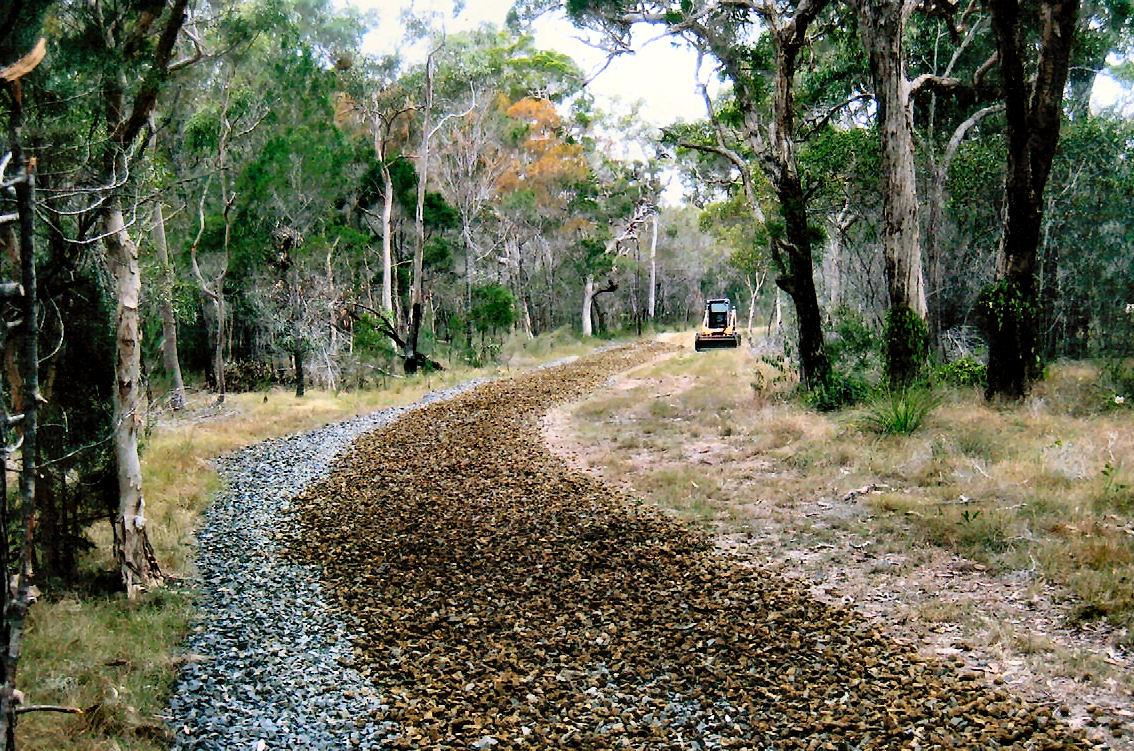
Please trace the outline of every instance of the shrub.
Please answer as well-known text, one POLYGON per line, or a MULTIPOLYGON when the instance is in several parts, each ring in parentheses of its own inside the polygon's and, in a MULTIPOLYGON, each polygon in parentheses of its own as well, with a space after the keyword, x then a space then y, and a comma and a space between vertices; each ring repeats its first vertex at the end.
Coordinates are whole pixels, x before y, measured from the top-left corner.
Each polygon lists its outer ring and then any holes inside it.
POLYGON ((271 387, 277 380, 277 376, 270 363, 256 360, 240 360, 226 364, 225 371, 225 382, 227 390, 233 392, 244 392, 265 390, 271 387))
POLYGON ((1101 362, 1101 384, 1110 407, 1116 407, 1129 406, 1134 400, 1134 359, 1122 358, 1107 358, 1101 362))
POLYGON ((964 388, 971 387, 982 387, 986 384, 987 376, 987 366, 971 357, 965 357, 937 366, 934 370, 935 379, 939 382, 947 385, 964 388))
POLYGON ((805 389, 802 394, 803 401, 807 406, 820 411, 833 411, 859 403, 865 399, 871 393, 871 387, 865 379, 854 373, 846 374, 833 370, 825 383, 810 389, 805 389))
POLYGON ((832 335, 828 343, 828 354, 836 368, 842 370, 849 370, 857 374, 878 366, 880 362, 880 339, 877 333, 856 310, 840 306, 833 314, 832 335))
POLYGON ((924 320, 907 306, 891 307, 886 313, 885 330, 886 350, 885 375, 888 382, 905 388, 910 386, 922 374, 928 355, 928 329, 924 320))
POLYGON ((919 387, 887 392, 872 400, 860 421, 861 427, 883 435, 910 435, 920 427, 928 415, 939 403, 939 397, 931 391, 919 387))

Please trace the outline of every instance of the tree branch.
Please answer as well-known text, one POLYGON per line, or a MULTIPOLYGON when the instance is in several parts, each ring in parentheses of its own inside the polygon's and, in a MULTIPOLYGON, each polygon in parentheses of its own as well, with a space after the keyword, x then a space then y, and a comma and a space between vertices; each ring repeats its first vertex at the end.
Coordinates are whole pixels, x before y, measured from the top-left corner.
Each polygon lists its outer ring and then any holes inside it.
POLYGON ((910 83, 910 95, 916 95, 923 90, 930 90, 940 94, 947 94, 952 93, 962 88, 969 88, 970 85, 954 77, 948 76, 941 76, 927 73, 920 75, 910 83))
MULTIPOLYGON (((369 306, 359 302, 353 301, 346 303, 354 308, 361 309, 375 316, 380 322, 379 330, 390 338, 401 349, 405 349, 405 342, 398 333, 386 314, 369 306)), ((357 313, 352 310, 351 315, 357 320, 361 318, 357 313)))
POLYGON ((183 29, 184 35, 190 40, 194 47, 194 53, 191 55, 169 65, 168 71, 172 73, 194 64, 202 59, 204 54, 201 42, 197 35, 187 29, 183 29))
POLYGON ((0 70, 0 80, 10 84, 15 82, 36 68, 46 55, 46 38, 40 37, 33 49, 13 64, 0 70))
POLYGON ((160 87, 170 72, 170 59, 177 39, 187 15, 188 0, 175 0, 154 52, 152 63, 134 99, 133 108, 129 117, 118 124, 111 136, 112 140, 123 147, 132 142, 148 119, 149 113, 156 104, 160 87))
POLYGON ((962 122, 955 130, 945 150, 940 168, 943 174, 947 174, 948 168, 967 132, 984 118, 997 112, 1003 111, 1005 107, 1003 103, 999 103, 981 109, 962 122))
POLYGON ((862 93, 851 97, 830 108, 827 112, 817 119, 805 120, 804 124, 813 132, 817 131, 826 126, 835 115, 844 109, 859 101, 868 101, 874 98, 872 94, 868 93, 862 93))

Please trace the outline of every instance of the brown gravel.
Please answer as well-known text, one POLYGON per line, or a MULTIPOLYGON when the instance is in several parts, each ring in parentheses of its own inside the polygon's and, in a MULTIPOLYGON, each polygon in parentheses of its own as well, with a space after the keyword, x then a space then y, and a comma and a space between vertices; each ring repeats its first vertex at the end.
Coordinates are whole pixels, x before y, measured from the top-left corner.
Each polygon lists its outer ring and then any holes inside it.
POLYGON ((964 748, 1091 749, 1084 737, 1054 720, 1046 708, 988 688, 950 661, 928 659, 883 634, 849 609, 818 600, 798 583, 722 555, 707 538, 552 457, 539 439, 537 421, 548 409, 600 387, 609 377, 660 353, 659 344, 603 352, 563 366, 486 385, 453 400, 424 408, 362 439, 333 473, 298 500, 299 556, 323 563, 330 588, 357 631, 358 669, 387 696, 388 714, 367 720, 396 722, 395 748, 878 749, 964 748))

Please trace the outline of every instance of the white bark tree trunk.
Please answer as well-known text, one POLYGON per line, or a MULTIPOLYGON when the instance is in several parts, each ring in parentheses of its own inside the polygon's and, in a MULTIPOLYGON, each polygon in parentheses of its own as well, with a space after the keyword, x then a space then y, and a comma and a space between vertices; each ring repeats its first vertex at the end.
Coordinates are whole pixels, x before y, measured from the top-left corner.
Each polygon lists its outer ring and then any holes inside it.
POLYGON ((161 577, 149 551, 137 435, 143 424, 141 409, 143 386, 141 379, 141 334, 139 322, 139 302, 141 286, 137 247, 127 233, 118 196, 113 196, 104 215, 103 226, 108 257, 117 290, 116 323, 116 382, 113 394, 114 444, 118 470, 119 508, 115 520, 115 552, 128 596, 132 598, 140 591, 156 582, 161 577))
POLYGON ((582 306, 582 315, 581 319, 582 329, 582 333, 584 337, 589 337, 593 336, 593 329, 591 321, 595 287, 593 275, 588 274, 585 278, 582 306))
POLYGON ((159 262, 158 304, 162 322, 163 336, 162 350, 165 369, 171 380, 169 402, 172 409, 179 410, 185 406, 185 390, 179 362, 177 346, 177 326, 172 303, 172 292, 174 281, 174 272, 169 260, 164 218, 162 205, 159 201, 154 208, 154 240, 159 262))
POLYGON ((756 274, 754 278, 750 277, 746 277, 746 283, 749 289, 750 299, 748 307, 747 326, 747 331, 752 332, 756 305, 756 302, 767 276, 766 272, 765 274, 756 274))
POLYGON ((657 248, 659 217, 655 212, 653 217, 649 261, 650 270, 649 275, 649 288, 647 309, 647 313, 649 320, 654 321, 656 313, 657 260, 657 248))
POLYGON ((782 337, 782 331, 783 325, 781 291, 777 285, 774 308, 774 326, 775 336, 779 341, 782 337))
POLYGON ((393 290, 392 231, 393 183, 391 174, 387 165, 383 163, 382 171, 384 187, 382 218, 382 286, 381 301, 382 309, 386 311, 393 311, 393 290))
POLYGON ((855 223, 856 218, 849 210, 849 204, 845 204, 843 209, 836 214, 828 235, 827 252, 823 260, 824 268, 824 274, 827 284, 829 300, 829 310, 833 311, 841 305, 842 299, 842 258, 844 254, 844 239, 846 231, 855 223))

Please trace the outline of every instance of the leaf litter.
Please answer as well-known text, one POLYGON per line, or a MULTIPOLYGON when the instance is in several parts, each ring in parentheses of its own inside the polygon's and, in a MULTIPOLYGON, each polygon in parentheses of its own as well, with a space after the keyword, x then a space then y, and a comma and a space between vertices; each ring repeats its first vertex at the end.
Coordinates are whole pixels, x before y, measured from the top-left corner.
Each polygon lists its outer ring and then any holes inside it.
POLYGON ((612 349, 569 363, 487 384, 450 400, 431 405, 362 437, 325 478, 305 490, 291 505, 297 527, 289 535, 292 554, 322 566, 327 590, 355 632, 355 668, 383 694, 381 716, 356 718, 360 724, 383 722, 396 730, 390 747, 409 749, 616 749, 988 749, 1082 749, 1094 747, 1082 734, 1053 720, 1050 709, 984 686, 951 663, 924 657, 887 637, 849 609, 813 598, 802 585, 716 552, 710 537, 565 464, 543 447, 537 422, 548 410, 602 387, 611 377, 661 354, 666 345, 650 343, 612 349))

